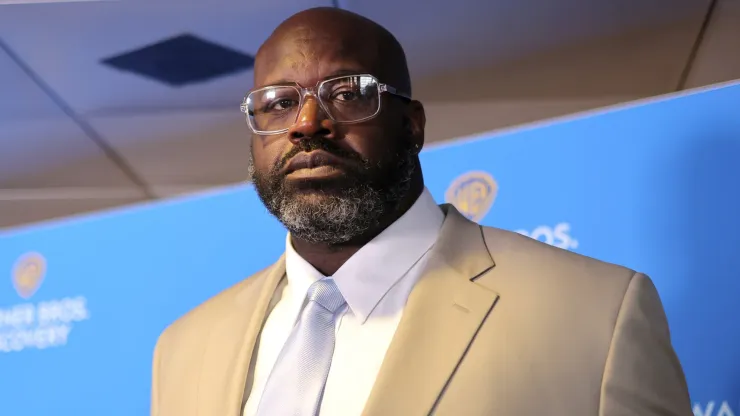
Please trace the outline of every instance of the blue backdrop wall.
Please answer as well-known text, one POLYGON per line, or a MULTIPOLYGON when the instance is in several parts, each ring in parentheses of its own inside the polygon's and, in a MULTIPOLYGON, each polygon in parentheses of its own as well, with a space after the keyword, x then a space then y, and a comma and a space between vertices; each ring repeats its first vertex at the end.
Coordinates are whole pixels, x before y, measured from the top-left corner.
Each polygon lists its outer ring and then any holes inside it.
MULTIPOLYGON (((667 310, 675 346, 686 370, 696 416, 740 415, 740 328, 737 301, 740 296, 740 195, 737 190, 740 177, 740 85, 734 84, 667 98, 435 148, 421 154, 428 187, 439 202, 449 200, 482 224, 515 230, 557 246, 643 271, 654 279, 667 310)), ((207 298, 272 262, 283 252, 284 229, 265 212, 250 186, 243 186, 185 198, 5 232, 0 238, 0 416, 92 415, 127 416, 148 413, 151 353, 158 333, 170 322, 207 298)))

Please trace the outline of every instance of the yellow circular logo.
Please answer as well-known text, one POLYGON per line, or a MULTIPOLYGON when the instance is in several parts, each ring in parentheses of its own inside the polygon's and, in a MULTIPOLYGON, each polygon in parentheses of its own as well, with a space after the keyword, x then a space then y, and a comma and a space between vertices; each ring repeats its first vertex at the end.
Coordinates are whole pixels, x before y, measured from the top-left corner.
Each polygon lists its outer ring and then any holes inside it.
POLYGON ((445 198, 446 202, 451 204, 466 217, 472 221, 478 222, 484 218, 492 206, 498 190, 498 186, 494 178, 486 172, 482 171, 473 171, 462 175, 453 181, 446 191, 445 198))
POLYGON ((28 299, 34 295, 40 287, 45 275, 46 269, 46 261, 44 257, 37 253, 28 253, 20 258, 16 263, 13 270, 13 284, 16 291, 21 298, 28 299))

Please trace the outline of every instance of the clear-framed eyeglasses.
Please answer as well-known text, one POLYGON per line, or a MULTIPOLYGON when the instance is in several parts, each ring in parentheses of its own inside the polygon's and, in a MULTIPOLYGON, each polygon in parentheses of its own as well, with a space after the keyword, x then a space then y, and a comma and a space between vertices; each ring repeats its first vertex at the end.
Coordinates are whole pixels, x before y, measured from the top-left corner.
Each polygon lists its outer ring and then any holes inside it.
POLYGON ((274 85, 260 88, 247 94, 241 105, 241 111, 246 114, 247 122, 254 133, 261 135, 281 134, 287 132, 296 122, 307 96, 312 95, 326 115, 335 123, 358 123, 371 119, 379 114, 381 107, 381 93, 388 93, 407 99, 411 98, 392 86, 379 82, 374 76, 367 74, 342 76, 324 80, 314 87, 306 88, 294 83, 274 85))

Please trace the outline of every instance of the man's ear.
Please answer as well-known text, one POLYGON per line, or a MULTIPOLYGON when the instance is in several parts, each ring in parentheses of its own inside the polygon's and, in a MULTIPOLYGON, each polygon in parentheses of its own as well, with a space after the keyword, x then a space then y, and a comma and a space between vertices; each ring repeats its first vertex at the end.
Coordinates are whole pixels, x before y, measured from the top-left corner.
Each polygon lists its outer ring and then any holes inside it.
POLYGON ((420 152, 424 145, 426 117, 424 108, 421 102, 415 100, 410 101, 406 107, 406 113, 404 118, 405 128, 411 143, 416 152, 420 152))

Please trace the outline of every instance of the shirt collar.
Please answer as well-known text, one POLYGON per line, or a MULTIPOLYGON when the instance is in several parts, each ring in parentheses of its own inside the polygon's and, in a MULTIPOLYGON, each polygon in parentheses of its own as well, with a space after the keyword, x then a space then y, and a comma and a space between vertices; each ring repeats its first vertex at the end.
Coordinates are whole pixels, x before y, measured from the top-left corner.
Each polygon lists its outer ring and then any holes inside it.
MULTIPOLYGON (((364 323, 373 310, 390 288, 414 266, 435 243, 444 219, 444 214, 432 197, 431 193, 425 188, 421 195, 407 212, 357 252, 332 276, 352 312, 364 323)), ((288 235, 286 239, 286 271, 288 280, 294 295, 303 298, 311 284, 325 277, 300 256, 294 249, 288 235)))

